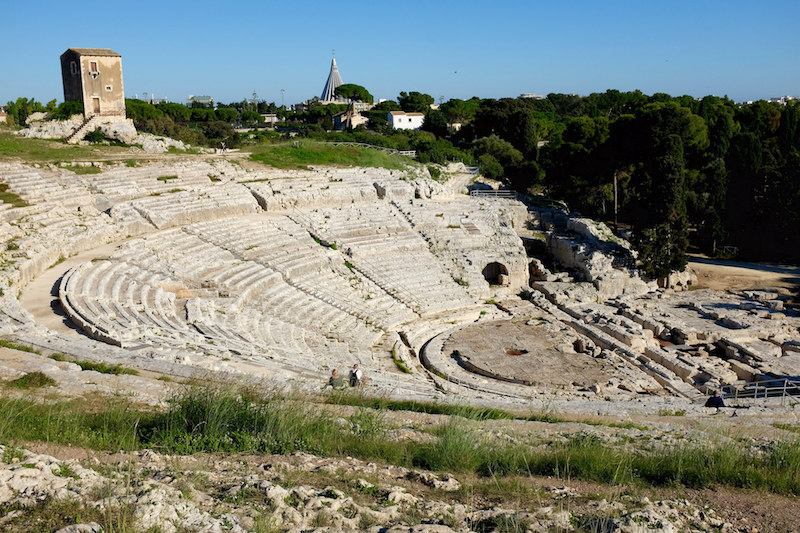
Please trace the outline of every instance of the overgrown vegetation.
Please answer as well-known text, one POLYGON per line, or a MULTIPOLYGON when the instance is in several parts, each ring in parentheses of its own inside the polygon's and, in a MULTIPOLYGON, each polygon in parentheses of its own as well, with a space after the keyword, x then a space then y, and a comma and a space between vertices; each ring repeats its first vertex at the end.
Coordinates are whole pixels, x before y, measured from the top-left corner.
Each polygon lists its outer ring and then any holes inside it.
POLYGON ((0 201, 3 203, 8 204, 14 207, 24 207, 28 205, 21 197, 14 193, 8 192, 8 184, 0 183, 0 201))
POLYGON ((30 163, 52 163, 57 164, 62 161, 94 160, 98 156, 98 151, 108 158, 118 156, 121 161, 130 157, 130 152, 123 146, 86 145, 86 146, 67 144, 57 140, 34 139, 21 137, 13 134, 7 130, 0 129, 0 160, 20 160, 30 163))
POLYGON ((41 354, 39 351, 29 346, 17 343, 4 339, 0 339, 0 347, 3 347, 15 350, 27 352, 37 354, 41 354))
POLYGON ((82 370, 90 370, 106 374, 117 375, 121 375, 125 374, 130 375, 139 375, 138 371, 125 367, 120 364, 112 364, 101 362, 96 362, 81 360, 72 360, 67 358, 60 354, 55 354, 48 356, 54 360, 71 362, 80 366, 82 370))
POLYGON ((308 141, 304 140, 272 144, 257 145, 251 148, 251 159, 277 168, 288 169, 307 169, 309 164, 373 167, 377 167, 401 170, 412 163, 412 159, 401 156, 397 156, 377 150, 367 148, 351 146, 339 146, 308 141))
POLYGON ((40 388, 57 385, 57 383, 54 379, 39 371, 33 371, 35 372, 30 372, 21 377, 8 382, 9 386, 19 389, 25 389, 40 388))
MULTIPOLYGON (((540 441, 499 443, 496 439, 488 440, 462 414, 478 420, 509 417, 507 413, 490 409, 405 403, 407 409, 429 412, 437 410, 451 415, 448 421, 432 431, 436 438, 427 443, 389 441, 383 437, 387 426, 380 412, 367 405, 374 402, 385 408, 401 408, 401 403, 364 398, 360 407, 344 426, 324 410, 315 409, 305 398, 282 395, 264 395, 253 389, 229 386, 192 387, 170 401, 168 409, 163 414, 138 411, 116 399, 92 410, 83 401, 40 404, 28 400, 5 398, 0 400, 0 442, 40 440, 111 450, 150 447, 165 453, 188 454, 203 452, 226 452, 285 453, 300 451, 322 455, 345 455, 406 466, 498 477, 536 475, 585 480, 611 484, 704 487, 720 484, 792 495, 800 493, 800 446, 795 442, 779 442, 755 453, 736 442, 675 446, 649 450, 628 448, 623 444, 607 444, 593 434, 580 434, 541 445, 540 441)), ((355 404, 352 395, 345 403, 355 404)))

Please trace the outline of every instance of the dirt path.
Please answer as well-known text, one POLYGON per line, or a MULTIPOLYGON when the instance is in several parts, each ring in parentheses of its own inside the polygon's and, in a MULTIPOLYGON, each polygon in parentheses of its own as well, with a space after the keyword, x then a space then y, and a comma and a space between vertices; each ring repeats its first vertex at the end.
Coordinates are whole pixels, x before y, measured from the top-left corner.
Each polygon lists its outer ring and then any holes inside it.
POLYGON ((36 322, 43 325, 56 332, 78 335, 75 329, 69 322, 58 301, 58 284, 62 276, 70 269, 82 263, 97 257, 105 257, 112 253, 117 247, 118 243, 114 243, 99 247, 72 257, 46 270, 27 285, 21 293, 19 299, 20 305, 34 316, 36 322))
POLYGON ((690 257, 689 266, 696 272, 698 280, 695 288, 705 288, 717 290, 775 290, 783 294, 789 294, 797 297, 800 287, 800 266, 772 264, 768 263, 754 263, 712 259, 704 256, 694 255, 690 257))

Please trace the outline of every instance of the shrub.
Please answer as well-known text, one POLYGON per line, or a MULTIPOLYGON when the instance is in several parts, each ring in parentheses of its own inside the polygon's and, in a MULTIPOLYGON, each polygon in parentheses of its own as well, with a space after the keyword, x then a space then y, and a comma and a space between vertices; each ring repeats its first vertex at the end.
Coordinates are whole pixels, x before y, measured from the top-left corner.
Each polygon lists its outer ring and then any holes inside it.
POLYGON ((81 367, 82 370, 92 370, 101 373, 115 375, 120 375, 124 374, 131 375, 138 375, 138 371, 127 368, 119 364, 111 364, 102 362, 82 361, 78 360, 72 361, 60 354, 53 354, 48 358, 58 361, 66 361, 74 363, 81 367))
POLYGON ((83 139, 91 143, 100 143, 106 140, 105 136, 100 128, 96 128, 96 129, 88 133, 83 139))
POLYGON ((74 115, 84 113, 84 107, 82 102, 78 101, 67 101, 60 104, 55 110, 48 115, 49 120, 56 120, 61 121, 70 119, 74 115))
POLYGON ((48 387, 56 385, 57 383, 54 379, 39 371, 35 371, 26 374, 23 376, 9 382, 9 385, 15 388, 24 389, 48 387))

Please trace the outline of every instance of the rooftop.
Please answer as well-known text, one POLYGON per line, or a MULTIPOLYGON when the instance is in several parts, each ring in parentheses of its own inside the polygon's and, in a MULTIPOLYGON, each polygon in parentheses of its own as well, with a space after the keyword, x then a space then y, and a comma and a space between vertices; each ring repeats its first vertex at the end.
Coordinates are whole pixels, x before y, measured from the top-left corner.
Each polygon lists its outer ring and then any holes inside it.
POLYGON ((80 55, 91 56, 122 57, 119 53, 115 52, 112 50, 104 48, 69 48, 68 51, 72 51, 80 55))

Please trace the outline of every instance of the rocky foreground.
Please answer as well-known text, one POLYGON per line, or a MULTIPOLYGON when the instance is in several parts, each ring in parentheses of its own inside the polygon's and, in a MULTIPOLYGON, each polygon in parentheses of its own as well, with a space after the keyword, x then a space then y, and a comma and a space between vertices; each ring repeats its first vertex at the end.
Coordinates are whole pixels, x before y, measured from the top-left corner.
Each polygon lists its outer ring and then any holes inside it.
POLYGON ((653 500, 643 495, 612 489, 607 497, 582 491, 595 489, 549 479, 514 480, 514 489, 506 488, 507 480, 493 488, 491 480, 472 480, 468 488, 454 476, 364 462, 349 458, 325 458, 304 454, 285 456, 165 456, 149 450, 108 456, 95 454, 79 459, 65 460, 19 448, 0 446, 4 460, 0 467, 0 506, 6 512, 0 520, 0 527, 7 531, 35 531, 46 525, 61 533, 110 531, 115 524, 123 531, 202 531, 206 532, 291 531, 452 532, 457 531, 618 531, 622 532, 733 531, 755 531, 759 529, 734 525, 708 506, 679 497, 653 500), (68 504, 77 517, 94 517, 60 526, 57 515, 68 504))
MULTIPOLYGON (((223 454, 167 455, 151 449, 114 453, 41 442, 0 444, 0 531, 128 532, 237 532, 300 531, 441 532, 496 531, 567 532, 571 531, 668 532, 698 531, 735 532, 792 531, 799 505, 795 498, 721 487, 703 490, 596 484, 564 477, 512 476, 478 476, 395 466, 345 457, 322 457, 299 452, 286 455, 235 455, 223 454)), ((346 428, 362 417, 373 417, 384 440, 437 443, 436 429, 447 423, 460 424, 478 438, 500 443, 537 442, 544 447, 563 442, 601 442, 613 446, 634 445, 644 453, 677 446, 710 446, 732 442, 758 455, 778 442, 791 439, 798 419, 792 408, 770 413, 699 408, 685 412, 666 411, 624 421, 609 417, 576 417, 574 421, 468 420, 449 416, 318 404, 346 428)), ((109 375, 16 350, 2 349, 3 394, 48 402, 71 396, 99 404, 124 398, 159 409, 184 385, 143 376, 109 375), (26 373, 42 369, 59 380, 55 386, 19 393, 8 386, 9 378, 26 373)), ((324 397, 309 396, 309 402, 321 401, 324 397)))

